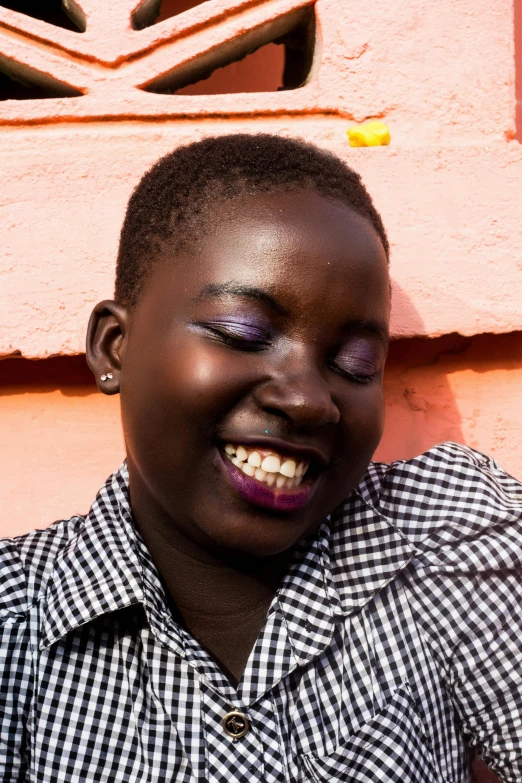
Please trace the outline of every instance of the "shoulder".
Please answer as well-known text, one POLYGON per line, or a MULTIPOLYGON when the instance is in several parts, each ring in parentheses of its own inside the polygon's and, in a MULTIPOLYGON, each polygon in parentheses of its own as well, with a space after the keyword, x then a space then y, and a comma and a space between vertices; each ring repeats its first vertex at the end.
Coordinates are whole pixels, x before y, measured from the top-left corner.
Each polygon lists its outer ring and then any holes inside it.
POLYGON ((84 522, 84 517, 75 516, 70 519, 56 522, 46 529, 33 531, 25 535, 12 538, 0 539, 0 622, 11 615, 25 615, 39 599, 45 590, 57 556, 77 534, 84 522))
POLYGON ((487 645, 501 633, 517 633, 522 639, 522 622, 518 608, 522 600, 522 484, 508 474, 492 459, 470 448, 453 443, 444 443, 411 460, 395 462, 389 465, 373 464, 360 488, 361 496, 403 536, 410 542, 414 551, 412 560, 402 576, 419 623, 436 648, 446 648, 446 654, 469 644, 487 645))
POLYGON ((358 490, 363 499, 370 503, 413 543, 436 546, 467 538, 480 538, 499 528, 516 530, 516 536, 522 535, 522 484, 503 470, 493 459, 471 448, 454 443, 444 443, 413 459, 397 461, 390 464, 372 463, 358 490))

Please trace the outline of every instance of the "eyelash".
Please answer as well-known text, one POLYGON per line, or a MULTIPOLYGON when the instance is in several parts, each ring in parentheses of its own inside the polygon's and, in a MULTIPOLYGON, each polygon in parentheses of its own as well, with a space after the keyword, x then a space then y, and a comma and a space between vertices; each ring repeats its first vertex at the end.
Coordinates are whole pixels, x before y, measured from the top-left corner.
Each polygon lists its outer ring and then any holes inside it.
MULTIPOLYGON (((225 344, 236 350, 250 351, 254 352, 264 350, 269 347, 270 343, 268 338, 255 340, 240 335, 234 334, 221 326, 218 327, 207 324, 205 327, 211 334, 225 344)), ((360 385, 368 385, 374 380, 378 373, 377 372, 366 374, 351 373, 343 369, 338 365, 332 362, 329 365, 331 369, 342 377, 360 385)))
POLYGON ((363 374, 351 373, 343 369, 334 363, 330 363, 330 368, 335 372, 345 378, 351 381, 360 385, 368 385, 374 380, 378 373, 376 372, 369 374, 363 374))
POLYGON ((221 341, 233 348, 246 351, 259 351, 263 350, 269 346, 269 342, 267 338, 257 340, 245 337, 231 332, 222 327, 218 327, 207 325, 206 329, 221 341))

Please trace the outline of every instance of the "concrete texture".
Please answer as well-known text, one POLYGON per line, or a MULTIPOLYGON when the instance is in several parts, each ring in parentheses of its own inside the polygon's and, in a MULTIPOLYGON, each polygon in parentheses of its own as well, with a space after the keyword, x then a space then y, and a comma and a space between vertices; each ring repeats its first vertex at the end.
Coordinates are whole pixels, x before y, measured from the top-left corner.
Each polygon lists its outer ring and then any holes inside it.
MULTIPOLYGON (((83 352, 86 319, 93 303, 112 294, 115 254, 125 203, 142 173, 160 156, 179 143, 199 138, 205 133, 253 129, 247 120, 200 126, 192 123, 137 127, 126 124, 39 127, 0 130, 3 180, 0 195, 2 254, 0 261, 0 355, 19 353, 29 358, 83 352)), ((448 333, 506 332, 522 328, 522 235, 519 228, 522 211, 522 156, 518 142, 456 147, 399 147, 392 137, 391 147, 356 149, 348 147, 344 122, 303 118, 285 122, 257 122, 255 128, 312 139, 340 154, 361 173, 382 213, 391 238, 393 279, 407 293, 420 318, 416 323, 402 306, 394 310, 393 331, 396 336, 437 336, 448 333)))
POLYGON ((0 7, 0 69, 62 96, 38 100, 8 100, 0 103, 1 219, 0 356, 19 354, 31 358, 82 352, 85 319, 94 301, 111 293, 117 238, 126 201, 137 180, 152 162, 175 146, 211 133, 264 130, 307 138, 335 151, 361 172, 383 214, 392 241, 394 281, 407 293, 420 318, 420 326, 399 308, 394 313, 393 329, 395 336, 500 333, 522 328, 521 239, 519 227, 522 204, 522 156, 515 125, 515 35, 512 3, 508 0, 421 0, 364 4, 359 0, 213 0, 163 0, 159 22, 136 30, 151 20, 160 3, 154 0, 73 1, 67 6, 84 33, 64 29, 0 7), (316 40, 310 76, 300 89, 279 91, 283 48, 269 43, 301 21, 313 6, 316 22, 316 40), (390 148, 349 149, 345 133, 352 121, 382 117, 393 132, 390 148), (219 65, 209 79, 186 87, 184 83, 219 65), (168 85, 181 91, 176 95, 148 92, 168 85), (232 62, 258 47, 256 54, 241 62, 232 62))
POLYGON ((20 378, 9 360, 0 374, 0 430, 3 440, 3 532, 25 529, 86 507, 98 485, 123 457, 116 402, 73 380, 74 355, 83 353, 85 323, 94 301, 111 295, 118 234, 127 198, 141 175, 159 156, 179 144, 216 133, 270 131, 309 139, 334 151, 360 171, 382 213, 391 238, 394 288, 393 334, 400 338, 393 350, 387 383, 389 398, 388 430, 379 454, 386 459, 409 456, 449 436, 491 452, 520 475, 520 331, 522 327, 522 188, 522 150, 517 140, 515 88, 522 83, 520 66, 521 9, 508 0, 391 0, 370 4, 357 0, 172 0, 67 0, 68 9, 83 32, 73 32, 0 7, 0 70, 45 89, 55 98, 0 101, 0 357, 21 356, 33 372, 20 378), (301 88, 282 91, 283 47, 273 42, 314 8, 317 36, 309 77, 301 88), (351 122, 382 118, 392 130, 390 147, 350 149, 345 134, 351 122), (49 388, 40 378, 52 355, 63 356, 64 365, 49 388), (215 68, 210 78, 191 85, 187 81, 215 68), (160 94, 149 90, 179 88, 178 94, 160 94))
MULTIPOLYGON (((381 0, 377 3, 349 0, 62 0, 80 31, 67 30, 0 7, 0 71, 34 87, 35 100, 15 81, 9 94, 21 99, 0 101, 0 359, 0 498, 0 535, 20 533, 87 509, 98 487, 124 457, 117 399, 98 394, 82 357, 87 316, 97 300, 111 295, 118 234, 127 198, 143 172, 161 155, 178 145, 210 134, 265 131, 306 138, 336 152, 361 173, 381 211, 391 239, 394 288, 392 330, 395 337, 386 374, 387 425, 377 458, 388 460, 414 456, 437 442, 451 438, 491 453, 513 474, 522 477, 522 243, 520 225, 522 202, 522 0, 381 0), (308 77, 300 89, 282 90, 284 53, 279 37, 308 18, 313 8, 316 34, 308 77), (390 147, 351 149, 345 132, 352 123, 381 118, 392 130, 390 147)), ((476 782, 487 783, 495 777, 479 764, 475 769, 476 782)))
MULTIPOLYGON (((248 97, 193 99, 186 96, 153 96, 138 89, 175 71, 184 71, 201 58, 210 57, 215 65, 228 59, 232 50, 241 48, 245 39, 252 39, 252 47, 269 41, 290 16, 313 4, 311 0, 209 0, 137 32, 131 28, 131 14, 141 5, 135 0, 84 0, 75 2, 87 30, 80 34, 49 25, 5 9, 0 9, 0 50, 15 70, 29 67, 78 91, 85 97, 23 107, 11 104, 2 111, 1 123, 71 119, 147 117, 252 115, 257 114, 326 114, 358 119, 387 116, 398 137, 417 143, 435 143, 458 139, 468 142, 510 138, 515 134, 513 5, 509 0, 441 0, 437 2, 406 0, 369 4, 359 0, 319 0, 315 3, 318 37, 312 77, 300 91, 248 97)), ((140 3, 152 8, 155 3, 140 3)))

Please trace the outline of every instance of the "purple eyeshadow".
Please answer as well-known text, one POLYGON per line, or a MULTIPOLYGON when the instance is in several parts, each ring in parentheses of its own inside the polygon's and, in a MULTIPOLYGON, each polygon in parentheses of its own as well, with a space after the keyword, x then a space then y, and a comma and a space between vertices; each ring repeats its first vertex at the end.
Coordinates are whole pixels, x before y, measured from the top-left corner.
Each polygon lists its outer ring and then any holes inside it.
POLYGON ((243 320, 235 318, 234 320, 219 320, 215 319, 207 325, 222 328, 229 333, 237 336, 243 339, 254 341, 265 340, 269 337, 269 332, 266 327, 262 322, 256 322, 252 320, 243 320))
POLYGON ((380 366, 380 361, 378 353, 371 346, 364 342, 358 342, 358 343, 346 346, 338 353, 336 360, 337 364, 349 372, 365 374, 369 374, 377 372, 380 366))

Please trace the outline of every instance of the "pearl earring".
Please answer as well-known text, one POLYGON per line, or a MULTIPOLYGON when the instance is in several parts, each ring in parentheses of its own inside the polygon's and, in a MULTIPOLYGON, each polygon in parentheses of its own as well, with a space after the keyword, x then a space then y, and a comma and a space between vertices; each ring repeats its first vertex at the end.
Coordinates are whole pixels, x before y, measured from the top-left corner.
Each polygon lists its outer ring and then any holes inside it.
POLYGON ((113 373, 109 372, 109 373, 101 375, 101 381, 104 382, 113 378, 113 373))

